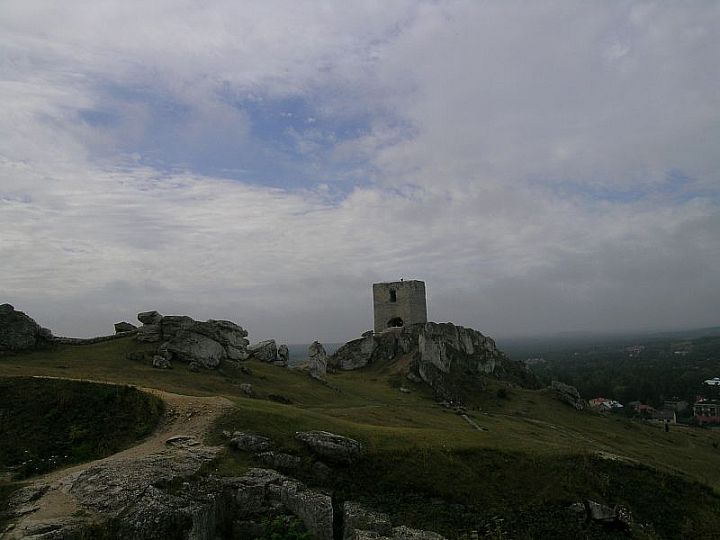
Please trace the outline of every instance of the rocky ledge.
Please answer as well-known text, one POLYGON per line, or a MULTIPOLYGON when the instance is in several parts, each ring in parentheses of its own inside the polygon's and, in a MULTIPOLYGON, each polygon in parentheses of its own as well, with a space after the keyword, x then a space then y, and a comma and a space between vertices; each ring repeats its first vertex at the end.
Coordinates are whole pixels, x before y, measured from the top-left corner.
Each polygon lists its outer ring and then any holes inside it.
POLYGON ((436 323, 430 322, 385 331, 381 333, 366 332, 361 338, 348 342, 329 358, 328 366, 337 370, 355 370, 378 362, 396 361, 400 370, 411 380, 428 384, 443 398, 453 397, 458 383, 474 380, 481 383, 481 376, 491 376, 509 381, 522 386, 538 388, 538 381, 522 362, 512 361, 496 347, 494 340, 473 329, 455 325, 451 323, 436 323))
POLYGON ((25 350, 32 349, 49 344, 54 340, 51 331, 42 327, 38 324, 30 317, 23 312, 14 310, 16 309, 8 303, 0 305, 0 354, 25 350))

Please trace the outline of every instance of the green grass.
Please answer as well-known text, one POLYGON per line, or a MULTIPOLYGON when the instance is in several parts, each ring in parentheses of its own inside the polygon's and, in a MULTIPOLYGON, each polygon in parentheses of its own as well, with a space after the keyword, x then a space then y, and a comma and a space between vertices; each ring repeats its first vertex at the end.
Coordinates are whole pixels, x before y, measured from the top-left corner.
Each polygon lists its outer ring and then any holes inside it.
MULTIPOLYGON (((151 369, 149 360, 126 360, 125 353, 152 349, 128 338, 89 346, 66 346, 0 359, 0 370, 7 375, 45 375, 91 379, 155 388, 190 395, 223 395, 234 401, 236 408, 217 421, 209 438, 212 443, 223 442, 222 429, 259 431, 272 437, 280 448, 309 457, 292 437, 298 430, 323 429, 356 438, 366 444, 367 457, 352 470, 342 470, 332 478, 337 497, 358 499, 390 512, 397 522, 446 532, 475 530, 495 538, 601 538, 620 533, 573 521, 565 513, 566 506, 585 497, 628 507, 641 527, 633 533, 640 538, 712 537, 712 531, 720 529, 720 449, 720 432, 674 426, 666 434, 661 426, 575 410, 557 401, 548 391, 519 389, 489 377, 480 389, 466 388, 468 415, 487 431, 475 431, 457 414, 436 404, 427 388, 404 381, 410 393, 399 392, 397 374, 390 363, 364 370, 328 375, 328 386, 310 378, 306 374, 251 361, 244 363, 251 371, 250 375, 231 368, 194 374, 178 363, 172 371, 151 369), (243 397, 238 385, 251 382, 258 398, 243 397), (284 396, 293 402, 290 406, 266 399, 272 394, 284 396)), ((248 454, 229 452, 211 466, 218 474, 237 475, 258 463, 248 454)), ((308 468, 299 474, 309 483, 317 483, 308 468)))
POLYGON ((107 456, 127 447, 152 431, 162 414, 163 406, 159 399, 130 387, 59 380, 15 377, 0 379, 0 467, 13 473, 14 478, 21 479, 72 464, 107 456))

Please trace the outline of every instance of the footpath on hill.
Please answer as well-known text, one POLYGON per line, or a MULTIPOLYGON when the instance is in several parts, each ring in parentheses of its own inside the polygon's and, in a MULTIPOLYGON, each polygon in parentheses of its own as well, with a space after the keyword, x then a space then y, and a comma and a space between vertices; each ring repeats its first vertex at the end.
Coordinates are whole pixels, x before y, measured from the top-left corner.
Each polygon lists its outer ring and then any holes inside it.
MULTIPOLYGON (((221 396, 204 397, 180 395, 150 388, 137 388, 161 398, 165 404, 165 413, 154 432, 138 444, 108 457, 56 471, 37 477, 16 495, 12 525, 0 537, 9 539, 40 537, 47 532, 74 528, 84 521, 76 516, 104 510, 99 504, 113 504, 113 499, 137 496, 137 477, 164 476, 171 478, 176 473, 191 474, 216 456, 220 448, 202 446, 202 441, 213 421, 233 406, 230 400, 221 396), (92 477, 102 481, 90 484, 92 477)), ((99 383, 104 381, 83 381, 99 383)))

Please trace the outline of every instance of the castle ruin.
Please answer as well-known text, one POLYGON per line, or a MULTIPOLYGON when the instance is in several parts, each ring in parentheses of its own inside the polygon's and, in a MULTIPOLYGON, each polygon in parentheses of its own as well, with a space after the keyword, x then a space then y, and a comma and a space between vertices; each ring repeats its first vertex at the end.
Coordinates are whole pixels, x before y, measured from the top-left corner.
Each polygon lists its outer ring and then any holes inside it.
POLYGON ((397 282, 379 283, 373 284, 374 332, 379 333, 389 328, 408 326, 414 324, 427 322, 427 314, 425 282, 417 280, 401 281, 397 282))

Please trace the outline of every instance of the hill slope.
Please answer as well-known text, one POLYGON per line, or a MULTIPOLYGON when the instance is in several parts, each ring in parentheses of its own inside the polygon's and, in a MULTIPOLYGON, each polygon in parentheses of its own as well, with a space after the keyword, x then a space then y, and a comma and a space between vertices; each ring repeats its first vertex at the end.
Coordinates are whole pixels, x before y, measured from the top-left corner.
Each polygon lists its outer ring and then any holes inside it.
MULTIPOLYGON (((302 465, 294 474, 306 483, 332 490, 337 504, 353 499, 389 513, 394 522, 434 530, 453 537, 460 531, 475 531, 490 538, 579 537, 602 538, 622 533, 576 519, 566 511, 570 504, 587 499, 628 508, 635 524, 631 534, 640 538, 711 537, 720 526, 720 449, 720 433, 676 427, 666 434, 659 426, 575 411, 554 399, 546 390, 525 390, 488 377, 482 391, 466 393, 466 417, 436 403, 426 386, 398 378, 394 362, 379 363, 358 371, 329 374, 326 385, 301 373, 257 362, 245 362, 248 373, 236 369, 191 373, 183 369, 155 370, 144 360, 127 360, 125 354, 144 350, 142 345, 129 338, 86 346, 64 346, 0 359, 0 369, 5 376, 44 375, 91 379, 147 387, 196 396, 225 396, 235 406, 218 419, 208 437, 209 444, 224 443, 223 430, 241 430, 261 433, 272 438, 279 449, 302 457, 302 465), (320 429, 352 437, 365 444, 366 456, 351 466, 336 466, 331 477, 321 478, 312 470, 312 459, 294 438, 295 431, 320 429), (248 398, 239 385, 252 384, 255 398, 248 398)), ((251 454, 228 449, 211 467, 215 474, 236 475, 261 462, 251 454)))

